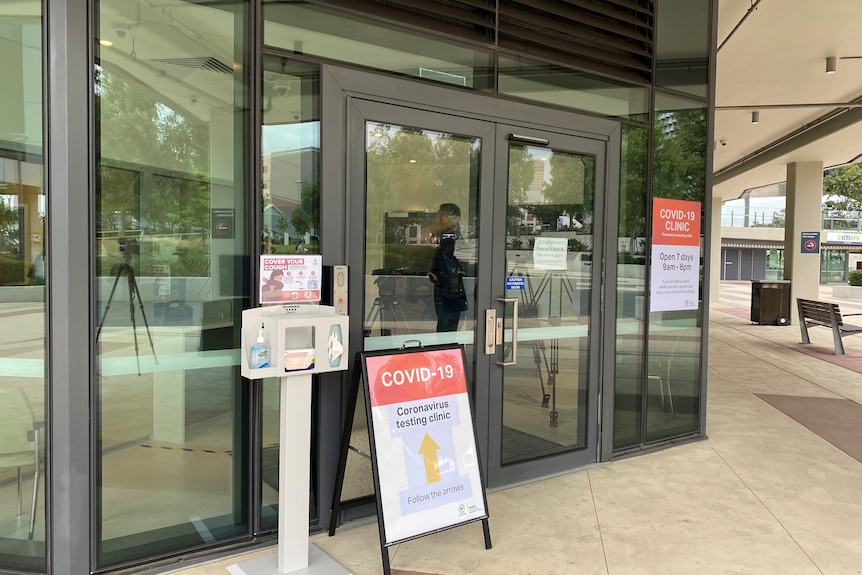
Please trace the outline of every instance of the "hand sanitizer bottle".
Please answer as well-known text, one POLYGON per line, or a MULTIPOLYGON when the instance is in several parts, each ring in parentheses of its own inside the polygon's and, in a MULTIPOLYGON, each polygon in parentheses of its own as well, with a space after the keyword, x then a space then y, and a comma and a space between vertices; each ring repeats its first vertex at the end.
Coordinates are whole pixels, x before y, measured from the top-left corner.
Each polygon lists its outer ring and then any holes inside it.
POLYGON ((261 324, 261 327, 256 342, 250 349, 250 367, 253 369, 269 368, 269 347, 266 342, 264 336, 264 324, 261 324))

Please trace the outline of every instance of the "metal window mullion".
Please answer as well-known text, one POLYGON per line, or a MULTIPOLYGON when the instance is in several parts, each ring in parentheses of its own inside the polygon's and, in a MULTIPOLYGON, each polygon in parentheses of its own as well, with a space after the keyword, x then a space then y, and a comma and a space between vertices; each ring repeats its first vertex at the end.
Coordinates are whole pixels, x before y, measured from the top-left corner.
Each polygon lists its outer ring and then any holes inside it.
POLYGON ((46 531, 50 572, 55 575, 74 575, 91 572, 94 547, 91 514, 92 495, 91 440, 91 403, 94 368, 92 308, 94 295, 92 287, 93 236, 93 139, 92 120, 93 68, 91 35, 92 7, 87 0, 45 0, 46 41, 45 46, 46 171, 48 271, 47 308, 48 379, 46 444, 49 460, 46 477, 46 531))

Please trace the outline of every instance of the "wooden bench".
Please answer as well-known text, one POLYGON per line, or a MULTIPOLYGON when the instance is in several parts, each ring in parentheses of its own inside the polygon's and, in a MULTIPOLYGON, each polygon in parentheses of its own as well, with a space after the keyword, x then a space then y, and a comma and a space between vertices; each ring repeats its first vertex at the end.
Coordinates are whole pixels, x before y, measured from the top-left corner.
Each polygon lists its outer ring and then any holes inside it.
POLYGON ((862 333, 862 326, 851 325, 843 323, 843 317, 862 315, 858 313, 842 315, 838 304, 797 298, 797 304, 802 341, 801 344, 810 344, 807 326, 821 326, 831 328, 833 335, 835 351, 836 356, 845 354, 842 337, 855 334, 862 333))

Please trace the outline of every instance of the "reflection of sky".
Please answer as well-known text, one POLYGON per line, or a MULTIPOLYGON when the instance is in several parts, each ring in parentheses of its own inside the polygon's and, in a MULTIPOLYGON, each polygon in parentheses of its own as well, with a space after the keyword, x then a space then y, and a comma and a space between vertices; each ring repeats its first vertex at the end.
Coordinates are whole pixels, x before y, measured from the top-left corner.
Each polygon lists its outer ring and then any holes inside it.
POLYGON ((292 124, 272 125, 264 125, 262 132, 262 154, 267 155, 281 151, 312 147, 319 148, 319 121, 312 121, 292 124))

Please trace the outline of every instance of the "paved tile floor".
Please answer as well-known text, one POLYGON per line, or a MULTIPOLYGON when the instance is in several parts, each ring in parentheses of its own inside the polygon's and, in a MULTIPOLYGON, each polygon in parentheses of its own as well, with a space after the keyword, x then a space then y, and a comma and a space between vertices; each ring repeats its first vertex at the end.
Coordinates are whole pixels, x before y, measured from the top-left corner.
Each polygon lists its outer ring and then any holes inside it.
MULTIPOLYGON (((862 401, 862 376, 857 367, 862 356, 862 335, 844 339, 850 361, 842 365, 831 361, 831 332, 822 328, 811 329, 812 347, 821 351, 801 354, 795 312, 791 326, 761 326, 748 322, 750 283, 722 283, 719 302, 711 304, 709 338, 708 439, 488 494, 493 550, 484 550, 480 524, 469 525, 389 548, 394 573, 475 574, 688 574, 862 574, 862 465, 845 442, 862 437, 862 421, 853 415, 862 401), (805 408, 794 412, 792 406, 814 399, 832 399, 852 410, 827 410, 820 415, 844 430, 844 440, 834 439, 805 408), (800 411, 815 420, 798 422, 791 415, 800 411)), ((315 535, 311 540, 358 575, 381 574, 376 522, 342 527, 334 537, 315 535)), ((226 566, 252 556, 248 554, 176 571, 178 575, 212 575, 226 573, 226 566)), ((862 311, 862 300, 835 300, 826 286, 820 298, 840 302, 847 311, 862 311)))

